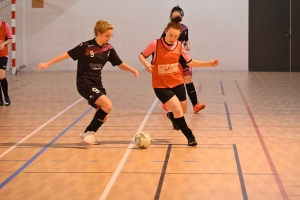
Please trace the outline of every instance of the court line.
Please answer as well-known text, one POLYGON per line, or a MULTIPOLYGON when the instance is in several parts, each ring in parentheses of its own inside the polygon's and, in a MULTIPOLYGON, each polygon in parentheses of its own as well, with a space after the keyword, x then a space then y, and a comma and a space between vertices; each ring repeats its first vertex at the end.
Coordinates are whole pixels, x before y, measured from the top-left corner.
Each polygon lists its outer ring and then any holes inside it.
POLYGON ((91 107, 86 111, 71 124, 57 136, 49 143, 45 146, 37 153, 31 158, 23 165, 11 175, 5 180, 0 184, 0 190, 12 180, 19 174, 35 160, 43 153, 53 144, 62 136, 70 129, 80 120, 89 112, 94 108, 92 107, 91 107))
POLYGON ((275 165, 272 159, 267 147, 261 134, 257 124, 252 113, 245 97, 243 94, 241 89, 237 81, 235 80, 236 85, 247 111, 250 118, 252 122, 252 124, 256 132, 256 134, 258 138, 264 153, 267 160, 270 168, 272 172, 272 174, 276 174, 274 177, 277 184, 279 190, 284 200, 289 200, 289 196, 288 196, 286 191, 276 169, 275 165))
POLYGON ((172 144, 169 144, 168 147, 166 154, 164 163, 161 174, 157 188, 156 193, 154 199, 155 200, 159 200, 163 184, 167 168, 170 155, 170 153, 172 148, 172 144))
MULTIPOLYGON (((105 188, 100 197, 99 200, 105 200, 107 197, 111 189, 115 182, 123 167, 131 151, 134 146, 134 138, 135 140, 134 136, 130 144, 127 148, 127 149, 112 176, 105 188)), ((141 132, 145 125, 156 104, 158 100, 157 98, 156 98, 150 108, 141 124, 136 132, 136 134, 140 132, 141 132)))
POLYGON ((226 95, 225 94, 223 87, 222 81, 220 81, 221 91, 222 91, 222 95, 226 95))
POLYGON ((55 119, 61 115, 66 111, 75 105, 83 99, 84 98, 81 98, 66 108, 56 115, 39 127, 28 135, 23 138, 23 139, 16 143, 8 149, 1 154, 0 155, 0 159, 11 151, 26 140, 47 125, 55 119))
POLYGON ((233 148, 236 162, 239 178, 242 191, 243 196, 243 200, 248 200, 248 197, 246 189, 244 180, 241 166, 238 154, 238 150, 237 149, 236 144, 233 144, 233 148))
POLYGON ((232 126, 231 122, 230 115, 228 107, 227 102, 224 102, 226 113, 228 122, 229 130, 232 130, 232 126))

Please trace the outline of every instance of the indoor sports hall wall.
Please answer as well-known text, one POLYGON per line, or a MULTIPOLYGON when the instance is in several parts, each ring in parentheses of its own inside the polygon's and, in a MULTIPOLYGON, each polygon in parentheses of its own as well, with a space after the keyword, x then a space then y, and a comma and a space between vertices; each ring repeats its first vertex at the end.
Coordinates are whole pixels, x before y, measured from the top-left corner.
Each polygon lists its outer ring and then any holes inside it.
MULTIPOLYGON (((44 8, 32 8, 31 1, 17 1, 17 61, 21 66, 23 59, 27 67, 23 70, 36 70, 37 63, 45 61, 74 47, 83 41, 94 38, 93 31, 94 25, 97 20, 102 19, 106 20, 112 23, 115 27, 114 36, 109 42, 114 46, 122 60, 136 68, 140 69, 144 69, 138 60, 138 55, 148 44, 152 40, 158 38, 169 21, 169 16, 171 8, 177 4, 183 8, 185 15, 182 22, 188 26, 191 45, 191 49, 190 54, 192 58, 203 60, 207 60, 215 58, 220 59, 221 63, 217 70, 248 70, 248 0, 153 0, 149 1, 129 0, 115 0, 111 1, 107 0, 70 0, 66 1, 56 0, 44 0, 44 8)), ((48 70, 76 70, 76 63, 70 59, 53 66, 48 70)), ((107 63, 105 70, 112 69, 111 65, 107 63)))

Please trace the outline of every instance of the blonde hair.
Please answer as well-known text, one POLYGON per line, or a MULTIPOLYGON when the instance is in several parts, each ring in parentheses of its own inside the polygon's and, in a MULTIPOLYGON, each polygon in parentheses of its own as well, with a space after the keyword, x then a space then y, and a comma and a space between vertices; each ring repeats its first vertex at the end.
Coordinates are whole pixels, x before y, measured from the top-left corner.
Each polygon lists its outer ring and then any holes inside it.
POLYGON ((114 29, 112 25, 112 24, 109 23, 109 22, 102 20, 98 20, 100 21, 97 21, 94 28, 94 33, 96 37, 98 34, 98 32, 103 33, 108 30, 110 30, 114 29))

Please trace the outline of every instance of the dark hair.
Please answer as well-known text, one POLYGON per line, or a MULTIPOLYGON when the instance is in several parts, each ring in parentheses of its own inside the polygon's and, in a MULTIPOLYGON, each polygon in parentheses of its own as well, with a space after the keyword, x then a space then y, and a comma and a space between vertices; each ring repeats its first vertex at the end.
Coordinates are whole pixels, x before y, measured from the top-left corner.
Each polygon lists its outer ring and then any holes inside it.
POLYGON ((170 14, 170 19, 172 19, 172 13, 175 12, 179 12, 182 18, 184 16, 184 12, 183 12, 182 8, 178 7, 180 6, 178 5, 174 7, 173 7, 170 14))
POLYGON ((173 28, 180 31, 181 33, 181 24, 179 23, 181 20, 181 18, 179 17, 177 17, 173 19, 172 18, 171 23, 170 21, 165 29, 165 31, 167 31, 171 28, 173 28))

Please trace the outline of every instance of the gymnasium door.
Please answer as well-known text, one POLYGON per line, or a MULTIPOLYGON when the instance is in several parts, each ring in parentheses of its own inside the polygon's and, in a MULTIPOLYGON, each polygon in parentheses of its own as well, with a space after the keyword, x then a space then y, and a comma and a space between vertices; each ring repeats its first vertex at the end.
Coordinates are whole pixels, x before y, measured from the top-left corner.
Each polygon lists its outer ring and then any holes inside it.
POLYGON ((288 72, 290 71, 290 23, 290 0, 249 0, 249 71, 265 71, 288 72))
POLYGON ((292 6, 291 7, 291 30, 292 35, 291 40, 291 71, 294 72, 300 72, 300 0, 292 0, 291 3, 292 6))

